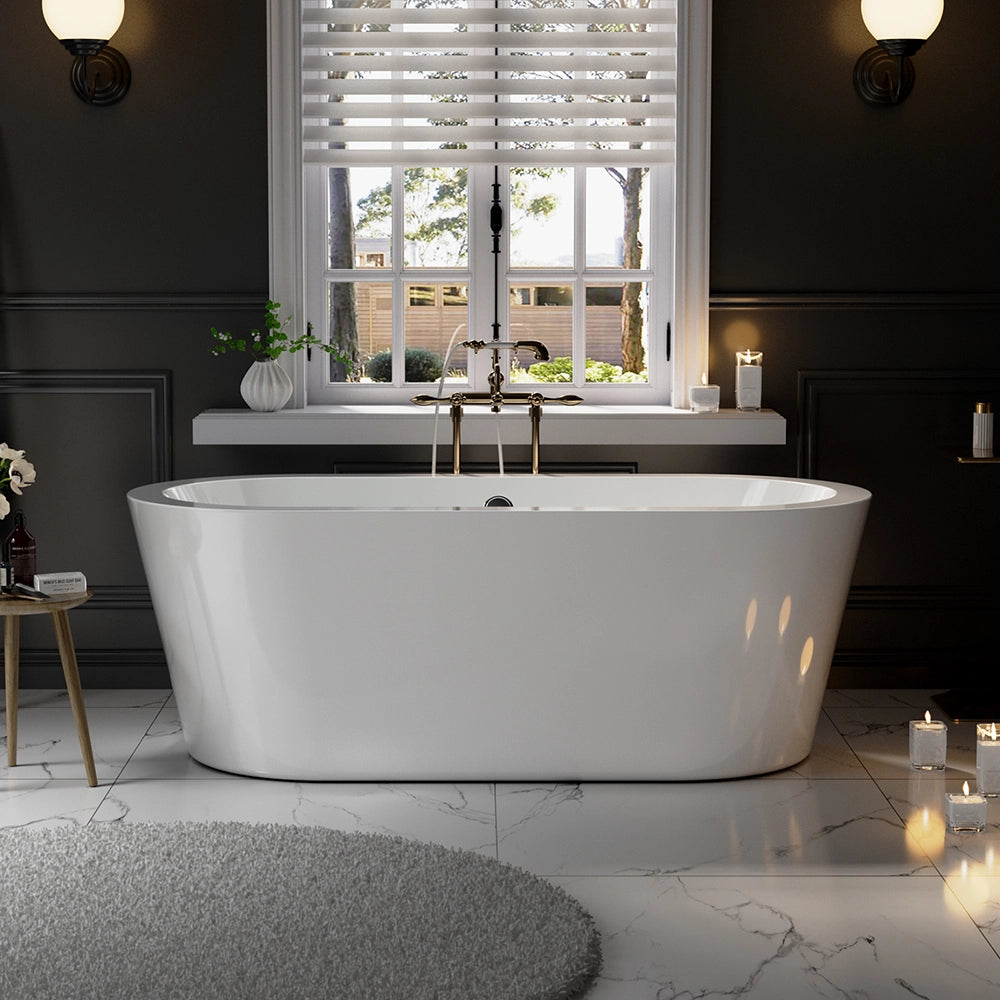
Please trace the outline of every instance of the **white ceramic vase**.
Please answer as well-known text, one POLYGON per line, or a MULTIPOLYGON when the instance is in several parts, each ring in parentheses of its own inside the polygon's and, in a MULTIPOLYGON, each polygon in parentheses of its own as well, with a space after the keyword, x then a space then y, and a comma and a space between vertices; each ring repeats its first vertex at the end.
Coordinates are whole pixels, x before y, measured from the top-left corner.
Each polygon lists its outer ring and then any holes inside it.
POLYGON ((261 361, 254 361, 242 380, 240 387, 241 395, 249 407, 255 411, 268 412, 276 411, 282 408, 291 396, 293 389, 292 382, 288 375, 277 361, 268 359, 261 361))

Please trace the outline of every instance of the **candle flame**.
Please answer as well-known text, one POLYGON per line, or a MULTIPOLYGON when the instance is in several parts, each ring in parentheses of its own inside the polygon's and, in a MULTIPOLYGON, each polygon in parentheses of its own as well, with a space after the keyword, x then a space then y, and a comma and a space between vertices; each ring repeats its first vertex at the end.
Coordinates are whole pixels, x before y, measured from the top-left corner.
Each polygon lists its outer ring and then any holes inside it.
POLYGON ((931 719, 931 716, 929 710, 926 710, 924 718, 925 718, 925 722, 930 723, 931 719))
POLYGON ((963 783, 963 795, 967 797, 970 792, 968 780, 963 783))
POLYGON ((703 372, 701 378, 702 384, 703 386, 708 384, 708 381, 707 372, 703 372))

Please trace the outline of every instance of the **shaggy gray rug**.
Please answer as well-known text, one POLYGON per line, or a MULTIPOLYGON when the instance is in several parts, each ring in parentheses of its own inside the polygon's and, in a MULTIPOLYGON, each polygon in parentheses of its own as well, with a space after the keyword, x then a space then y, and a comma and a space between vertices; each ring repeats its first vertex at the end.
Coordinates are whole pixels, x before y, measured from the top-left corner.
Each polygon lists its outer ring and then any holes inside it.
POLYGON ((546 1000, 579 996, 595 977, 601 963, 599 937, 590 916, 567 894, 534 875, 473 853, 379 835, 347 834, 324 829, 236 823, 182 823, 155 825, 117 823, 67 828, 0 831, 0 998, 26 1000, 257 1000, 546 1000))

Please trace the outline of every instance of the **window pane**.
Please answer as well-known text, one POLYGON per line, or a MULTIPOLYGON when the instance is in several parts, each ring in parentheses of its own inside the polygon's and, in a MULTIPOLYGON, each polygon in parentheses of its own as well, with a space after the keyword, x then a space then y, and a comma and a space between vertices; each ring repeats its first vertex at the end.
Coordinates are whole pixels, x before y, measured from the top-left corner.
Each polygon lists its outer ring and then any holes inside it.
MULTIPOLYGON (((468 339, 468 286, 464 283, 406 283, 404 297, 405 377, 407 382, 423 383, 435 381, 440 377, 442 367, 453 345, 468 339)), ((467 366, 467 350, 460 348, 452 355, 449 371, 451 378, 464 380, 467 366)))
POLYGON ((648 382, 646 354, 647 344, 648 289, 645 282, 627 282, 623 284, 589 285, 586 290, 586 382, 648 382))
POLYGON ((468 229, 467 170, 463 168, 415 167, 404 171, 404 254, 406 267, 465 267, 468 260, 468 229))
POLYGON ((572 267, 574 262, 574 194, 573 173, 570 169, 532 168, 515 168, 510 171, 510 197, 509 218, 511 267, 572 267))
POLYGON ((586 230, 586 267, 621 267, 636 269, 644 267, 643 250, 649 246, 648 213, 646 206, 648 190, 648 170, 638 167, 622 168, 591 168, 587 169, 586 230))
MULTIPOLYGON (((384 282, 330 282, 329 289, 330 321, 329 332, 330 343, 338 347, 355 360, 355 370, 350 381, 387 381, 391 379, 392 313, 392 285, 384 282)), ((344 368, 331 358, 330 382, 344 382, 345 378, 344 368)))
POLYGON ((510 327, 512 340, 538 340, 548 347, 550 362, 534 362, 529 353, 523 351, 518 359, 518 367, 512 366, 511 379, 518 382, 573 382, 572 357, 573 291, 571 286, 543 284, 522 285, 517 283, 510 288, 510 327))
POLYGON ((329 259, 331 268, 388 268, 392 266, 391 230, 392 194, 391 171, 387 168, 329 168, 329 204, 330 208, 329 231, 329 259), (345 224, 345 220, 350 220, 350 227, 345 224))

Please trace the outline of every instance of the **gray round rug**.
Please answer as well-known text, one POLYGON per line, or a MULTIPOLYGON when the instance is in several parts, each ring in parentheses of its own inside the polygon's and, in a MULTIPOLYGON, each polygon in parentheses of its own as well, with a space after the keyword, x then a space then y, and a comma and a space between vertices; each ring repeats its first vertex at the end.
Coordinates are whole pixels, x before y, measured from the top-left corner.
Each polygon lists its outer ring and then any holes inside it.
POLYGON ((0 832, 0 996, 40 1000, 257 1000, 546 1000, 579 996, 596 976, 601 963, 599 937, 591 917, 567 894, 538 877, 474 853, 385 836, 266 824, 221 823, 119 824, 0 832))

